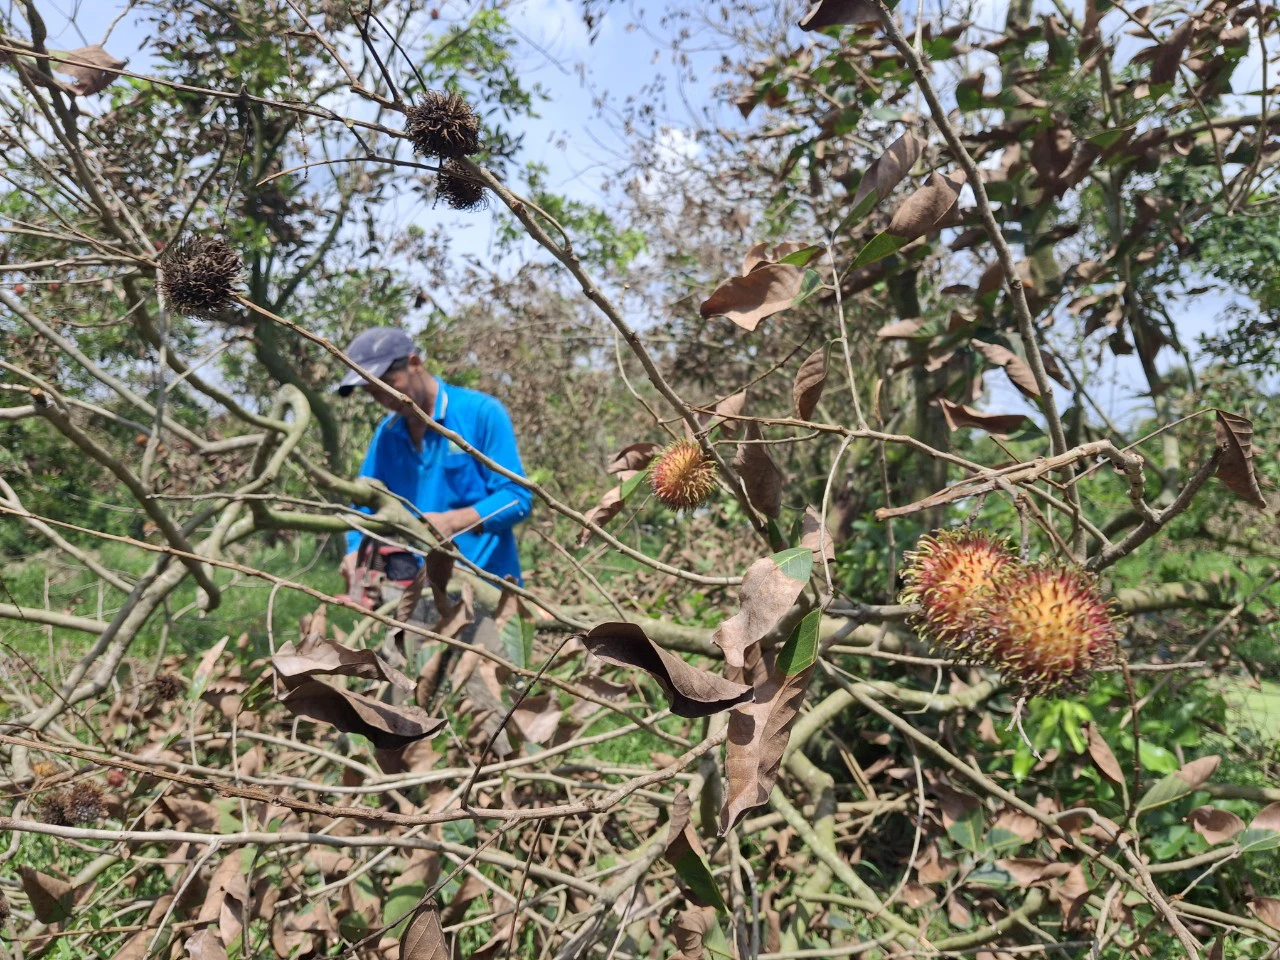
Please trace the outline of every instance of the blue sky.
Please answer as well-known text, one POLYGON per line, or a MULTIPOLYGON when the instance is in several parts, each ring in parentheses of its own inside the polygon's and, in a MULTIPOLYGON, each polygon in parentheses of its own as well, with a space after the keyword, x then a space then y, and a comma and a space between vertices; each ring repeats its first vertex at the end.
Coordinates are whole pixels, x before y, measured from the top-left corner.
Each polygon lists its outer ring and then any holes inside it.
MULTIPOLYGON (((674 139, 698 121, 690 112, 710 110, 716 123, 736 124, 736 110, 715 104, 710 91, 717 78, 711 69, 719 54, 708 53, 694 60, 698 83, 678 89, 679 73, 671 65, 662 27, 652 11, 645 29, 627 29, 638 13, 627 4, 610 5, 595 43, 590 43, 577 0, 522 0, 508 12, 520 38, 516 64, 524 83, 537 82, 549 92, 551 100, 538 106, 539 115, 516 124, 526 137, 522 161, 543 163, 551 172, 549 187, 574 198, 607 207, 611 201, 599 187, 620 165, 627 148, 609 123, 602 123, 596 101, 617 105, 659 75, 667 84, 667 100, 658 104, 674 139)), ((127 8, 124 0, 55 0, 41 5, 48 15, 49 46, 66 49, 102 40, 109 24, 127 8)), ((391 209, 401 224, 448 224, 456 252, 490 262, 495 221, 492 216, 461 215, 408 196, 391 209)), ((1140 395, 1144 382, 1136 357, 1107 357, 1095 378, 1097 400, 1117 421, 1126 422, 1150 410, 1150 401, 1140 395)), ((1231 297, 1215 292, 1179 303, 1174 311, 1190 345, 1201 334, 1217 327, 1231 297)), ((125 12, 105 46, 116 56, 129 59, 131 69, 147 72, 149 59, 142 47, 145 33, 134 12, 125 12)), ((1026 403, 998 371, 987 375, 989 394, 983 406, 1000 411, 1028 411, 1026 403)), ((1003 4, 982 0, 974 20, 998 29, 1003 4)), ((1258 58, 1256 49, 1250 63, 1238 73, 1236 90, 1258 86, 1258 58)), ((443 0, 444 22, 474 8, 461 0, 443 0)), ((1162 366, 1181 362, 1171 351, 1163 351, 1162 366)), ((744 235, 744 249, 753 239, 744 235)), ((798 43, 809 39, 797 32, 798 43)))

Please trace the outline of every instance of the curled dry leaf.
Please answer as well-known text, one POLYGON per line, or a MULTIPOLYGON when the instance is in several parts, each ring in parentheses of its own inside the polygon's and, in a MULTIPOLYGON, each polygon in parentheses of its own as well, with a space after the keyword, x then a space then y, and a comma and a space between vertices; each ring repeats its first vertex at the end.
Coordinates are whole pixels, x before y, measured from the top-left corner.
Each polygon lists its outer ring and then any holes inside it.
POLYGON ((37 871, 23 864, 19 869, 22 885, 36 919, 45 924, 51 924, 67 919, 71 914, 74 904, 75 896, 73 887, 64 881, 37 871))
POLYGON ((1040 391, 1030 367, 1024 360, 1011 350, 1001 345, 974 339, 969 342, 974 350, 984 357, 989 363, 1003 368, 1012 383, 1027 396, 1040 397, 1040 391))
POLYGON ((703 908, 682 911, 676 915, 671 932, 680 952, 675 956, 689 960, 700 960, 705 956, 704 941, 714 924, 714 911, 703 908))
POLYGON ((639 625, 625 622, 609 622, 598 625, 579 639, 593 656, 612 664, 640 669, 652 676, 662 686, 670 701, 670 709, 678 716, 690 718, 709 716, 750 700, 755 693, 750 686, 736 683, 693 666, 654 643, 639 625))
POLYGON ((1024 414, 998 414, 979 411, 969 406, 955 403, 942 397, 938 401, 948 428, 953 431, 964 428, 975 428, 984 430, 993 435, 1004 438, 1025 429, 1030 421, 1024 414))
POLYGON ((306 680, 285 695, 280 701, 295 715, 330 724, 343 732, 359 734, 371 741, 378 750, 394 750, 436 734, 446 725, 446 720, 433 717, 417 706, 387 704, 356 693, 340 689, 317 680, 306 680))
POLYGON ((1125 777, 1113 752, 1097 728, 1096 724, 1090 723, 1087 730, 1088 750, 1091 758, 1102 774, 1114 783, 1120 784, 1125 782, 1125 777))
POLYGON ((812 551, 814 564, 818 564, 825 560, 832 563, 835 559, 835 538, 829 526, 824 525, 818 510, 807 504, 802 523, 799 545, 812 551))
POLYGON ((739 592, 739 611, 715 629, 710 640, 724 651, 726 664, 733 668, 743 668, 745 651, 773 629, 796 601, 808 580, 814 559, 809 548, 800 546, 755 561, 745 574, 739 592))
MULTIPOLYGON (((767 445, 759 442, 740 443, 734 464, 742 479, 748 499, 752 506, 767 517, 776 518, 781 510, 782 476, 768 451, 767 445)), ((758 422, 748 422, 744 437, 748 441, 758 441, 763 439, 758 422)))
POLYGON ((719 418, 719 426, 722 433, 726 436, 732 437, 736 435, 740 422, 734 418, 741 415, 745 406, 747 395, 745 388, 720 401, 715 408, 715 418, 719 418))
POLYGON ((1246 828, 1244 821, 1234 813, 1209 806, 1202 806, 1191 811, 1186 818, 1196 832, 1211 844, 1216 844, 1226 842, 1246 828))
POLYGON ((321 675, 338 675, 390 682, 406 690, 414 690, 414 684, 408 677, 381 658, 375 651, 368 649, 353 649, 326 638, 320 638, 310 635, 296 646, 291 642, 285 643, 271 659, 273 668, 287 689, 293 689, 303 682, 321 675))
POLYGON ((615 455, 606 469, 608 474, 617 474, 626 471, 638 471, 644 469, 662 448, 660 444, 653 442, 640 442, 627 445, 615 455))
POLYGON ((127 62, 116 58, 99 45, 93 45, 66 52, 65 58, 54 60, 57 71, 76 79, 71 88, 77 95, 86 96, 101 92, 115 80, 117 75, 111 71, 123 70, 127 62))
POLYGON ((926 184, 918 189, 907 198, 894 214, 887 229, 888 233, 907 241, 929 234, 939 227, 958 202, 961 189, 965 183, 962 171, 945 176, 935 171, 930 176, 926 184))
POLYGON ((434 904, 429 902, 421 905, 416 909, 400 940, 399 960, 449 960, 450 954, 446 943, 439 916, 434 904))
POLYGON ((1262 922, 1276 929, 1280 929, 1280 899, 1261 897, 1255 897, 1248 904, 1250 911, 1262 922))
MULTIPOLYGON (((617 485, 605 493, 595 505, 585 512, 584 517, 599 526, 604 526, 625 507, 625 502, 621 495, 622 487, 617 485)), ((584 527, 579 533, 576 545, 579 549, 585 546, 593 535, 591 530, 584 527)), ((629 477, 634 475, 634 471, 625 471, 619 476, 629 477)))
POLYGON ((798 24, 803 30, 812 31, 835 25, 851 24, 879 20, 879 14, 875 4, 867 0, 818 0, 798 24))
POLYGON ((1222 451, 1216 474, 1229 489, 1243 499, 1261 508, 1265 508, 1267 503, 1261 492, 1252 463, 1253 455, 1252 441, 1253 431, 1252 422, 1247 418, 1220 410, 1216 410, 1215 431, 1218 448, 1222 451))
POLYGON ((813 352, 800 366, 793 385, 793 397, 795 409, 798 417, 804 420, 810 420, 821 397, 825 385, 827 361, 827 349, 823 347, 813 352))
MULTIPOLYGON (((890 145, 881 156, 875 160, 863 175, 853 199, 851 216, 858 217, 883 200, 908 174, 920 157, 924 146, 924 142, 908 130, 890 145)), ((847 7, 864 7, 874 12, 874 5, 864 0, 856 3, 843 5, 847 7)), ((825 5, 820 4, 815 13, 825 5)), ((851 20, 836 22, 857 22, 851 20)))
POLYGON ((728 726, 725 757, 726 791, 720 818, 721 835, 727 833, 751 810, 767 802, 775 782, 792 726, 802 704, 817 657, 820 611, 815 610, 806 615, 779 654, 767 680, 755 690, 755 701, 738 707, 731 713, 728 726))
POLYGON ((184 949, 190 960, 227 960, 228 955, 224 945, 216 932, 211 928, 203 928, 187 939, 184 945, 184 949))

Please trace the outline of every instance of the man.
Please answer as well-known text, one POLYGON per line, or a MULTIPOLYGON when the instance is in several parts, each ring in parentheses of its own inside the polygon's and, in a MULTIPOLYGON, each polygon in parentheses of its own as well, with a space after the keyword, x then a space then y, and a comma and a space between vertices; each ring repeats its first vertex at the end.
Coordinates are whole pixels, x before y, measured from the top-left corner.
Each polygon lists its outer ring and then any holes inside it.
MULTIPOLYGON (((475 565, 499 577, 522 578, 513 526, 529 516, 532 498, 528 489, 488 468, 419 419, 408 405, 351 369, 336 390, 344 397, 360 386, 390 413, 377 427, 359 474, 377 480, 421 510, 426 520, 475 565)), ((345 353, 357 364, 415 402, 419 408, 496 463, 518 476, 525 477, 510 417, 501 403, 489 395, 445 383, 427 372, 412 339, 401 329, 382 327, 364 331, 353 340, 345 353)), ((354 575, 361 532, 348 532, 348 551, 341 568, 349 585, 354 575)))

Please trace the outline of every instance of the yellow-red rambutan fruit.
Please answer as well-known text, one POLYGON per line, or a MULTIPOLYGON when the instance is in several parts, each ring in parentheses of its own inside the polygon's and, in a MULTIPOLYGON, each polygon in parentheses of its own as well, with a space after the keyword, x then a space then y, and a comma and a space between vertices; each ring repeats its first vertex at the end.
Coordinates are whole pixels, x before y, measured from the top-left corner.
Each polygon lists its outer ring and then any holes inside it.
POLYGON ((1017 562, 1004 541, 975 530, 947 531, 921 538, 915 550, 904 557, 906 564, 903 574, 905 586, 900 598, 903 603, 918 603, 922 611, 915 619, 917 628, 932 641, 950 653, 963 656, 972 656, 974 636, 980 625, 977 612, 1002 573, 1016 566, 1017 562))
POLYGON ((671 444, 654 460, 650 469, 650 482, 654 496, 663 504, 672 510, 681 511, 693 510, 708 500, 716 489, 716 467, 695 442, 687 439, 680 439, 671 444))
POLYGON ((1094 577, 1076 568, 1052 564, 1024 567, 1001 577, 977 613, 981 623, 973 647, 980 660, 998 669, 1004 678, 1027 696, 1044 695, 1086 688, 1094 670, 1120 661, 1121 627, 1110 604, 1102 597, 1094 577))

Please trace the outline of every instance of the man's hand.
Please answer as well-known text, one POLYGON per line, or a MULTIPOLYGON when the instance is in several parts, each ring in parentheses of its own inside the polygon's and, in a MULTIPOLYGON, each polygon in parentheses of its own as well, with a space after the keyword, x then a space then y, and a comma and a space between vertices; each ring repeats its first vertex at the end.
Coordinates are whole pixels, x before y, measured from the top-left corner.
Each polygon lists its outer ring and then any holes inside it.
POLYGON ((341 562, 339 569, 339 573, 343 576, 346 587, 346 592, 350 595, 357 566, 357 561, 358 551, 353 551, 346 554, 341 562))
POLYGON ((447 541, 460 532, 479 529, 481 519, 475 508, 466 507, 438 513, 424 513, 424 518, 431 527, 440 533, 442 539, 447 541))

